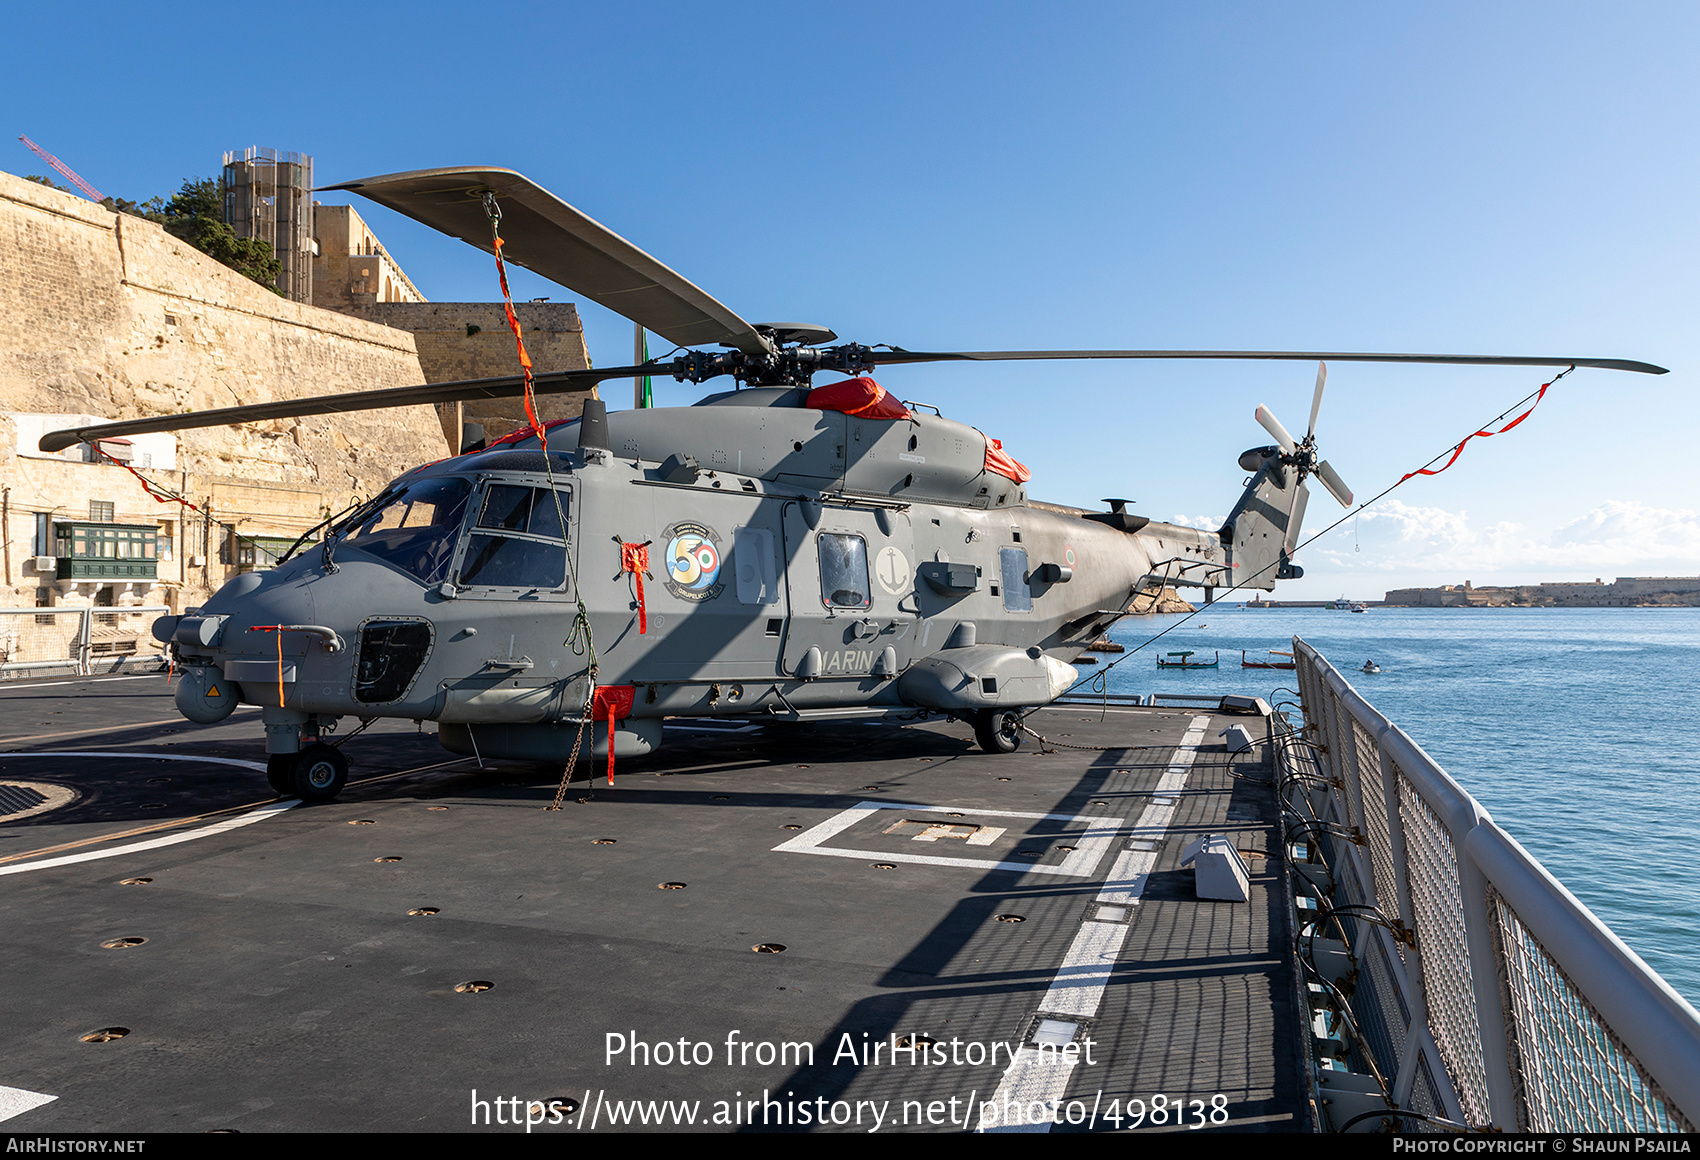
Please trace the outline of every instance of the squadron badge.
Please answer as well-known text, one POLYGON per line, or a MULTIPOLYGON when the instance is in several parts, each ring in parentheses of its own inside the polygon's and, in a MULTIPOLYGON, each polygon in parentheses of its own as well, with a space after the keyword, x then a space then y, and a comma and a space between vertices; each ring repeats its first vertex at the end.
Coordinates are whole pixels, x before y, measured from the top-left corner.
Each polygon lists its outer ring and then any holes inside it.
POLYGON ((688 601, 703 602, 717 597, 725 586, 719 581, 722 559, 715 532, 704 524, 685 520, 669 527, 660 534, 667 542, 664 558, 665 574, 664 583, 673 594, 688 601))

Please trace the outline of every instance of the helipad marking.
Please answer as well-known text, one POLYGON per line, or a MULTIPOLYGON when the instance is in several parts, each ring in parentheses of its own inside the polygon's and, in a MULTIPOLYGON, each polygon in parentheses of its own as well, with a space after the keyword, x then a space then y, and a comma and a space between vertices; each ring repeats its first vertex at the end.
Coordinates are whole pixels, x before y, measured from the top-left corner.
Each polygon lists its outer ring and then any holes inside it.
POLYGON ((0 1122, 9 1119, 52 1101, 57 1100, 57 1096, 4 1086, 0 1086, 0 1122))
MULTIPOLYGON (((1152 791, 1152 800, 1139 819, 1134 833, 1151 840, 1151 849, 1126 849, 1121 853, 1096 898, 1096 903, 1129 907, 1138 905, 1158 858, 1157 847, 1172 822, 1177 803, 1174 796, 1184 787, 1210 722, 1209 715, 1195 715, 1167 767, 1152 791)), ((1127 923, 1089 920, 1082 923, 1038 1009, 1041 1013, 1087 1019, 1095 1017, 1129 930, 1127 923)), ((1017 1051, 992 1098, 992 1106, 1029 1108, 1036 1103, 1050 1107, 1054 1116, 1066 1093, 1075 1065, 1043 1061, 1037 1047, 1023 1046, 1017 1051)), ((983 1116, 980 1132, 1050 1132, 1053 1120, 1012 1124, 987 1124, 983 1116)), ((1048 1021, 1054 1034, 1067 1036, 1058 1046, 1071 1042, 1080 1024, 1060 1019, 1048 1021)))
POLYGON ((1017 812, 864 800, 774 848, 774 852, 786 852, 866 859, 872 857, 897 862, 1080 877, 1090 877, 1107 849, 1116 839, 1125 819, 1118 817, 1017 812), (1083 823, 1089 827, 1084 832, 1065 835, 1076 849, 1058 866, 931 855, 925 855, 824 846, 820 844, 880 810, 920 811, 1083 823))
MULTIPOLYGON (((13 866, 0 866, 0 876, 101 859, 173 845, 208 837, 263 820, 301 804, 298 799, 268 803, 242 815, 198 829, 103 850, 92 851, 13 866)), ((121 757, 157 759, 160 753, 97 751, 14 751, 5 751, 5 756, 26 757, 121 757)), ((224 765, 263 772, 265 767, 259 763, 241 760, 183 754, 170 754, 168 759, 224 765)))

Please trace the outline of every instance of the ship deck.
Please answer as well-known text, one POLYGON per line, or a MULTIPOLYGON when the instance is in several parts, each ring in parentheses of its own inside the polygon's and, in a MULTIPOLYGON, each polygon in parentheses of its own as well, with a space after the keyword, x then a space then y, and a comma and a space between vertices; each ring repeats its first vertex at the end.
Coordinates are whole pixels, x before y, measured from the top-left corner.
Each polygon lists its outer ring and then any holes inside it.
POLYGON ((1304 1020, 1298 1012, 1269 747, 1230 760, 1217 733, 1236 721, 1264 735, 1268 720, 1181 708, 1051 706, 1031 721, 1052 744, 988 756, 957 722, 848 721, 808 726, 670 720, 663 751, 574 785, 555 812, 556 773, 456 759, 410 722, 383 722, 346 741, 353 781, 335 804, 277 803, 264 783, 258 713, 249 708, 210 728, 178 719, 163 675, 0 684, 0 912, 8 963, 0 1113, 9 1132, 481 1130, 531 1132, 666 1130, 962 1131, 1058 1109, 1054 1130, 1306 1130, 1304 1020), (1250 868, 1251 902, 1198 901, 1181 848, 1204 833, 1228 834, 1250 868), (82 1037, 112 1027, 128 1033, 101 1043, 82 1037))

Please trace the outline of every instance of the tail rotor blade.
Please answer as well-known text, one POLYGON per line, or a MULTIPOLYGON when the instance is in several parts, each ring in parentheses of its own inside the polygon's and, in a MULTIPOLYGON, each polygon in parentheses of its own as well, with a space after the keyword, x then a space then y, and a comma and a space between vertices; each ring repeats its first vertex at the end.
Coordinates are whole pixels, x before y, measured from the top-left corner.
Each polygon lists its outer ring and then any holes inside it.
POLYGON ((1308 440, 1314 436, 1318 416, 1323 396, 1327 375, 1326 362, 1320 362, 1314 392, 1307 437, 1308 440))
POLYGON ((1296 444, 1290 434, 1265 405, 1259 405, 1255 413, 1256 420, 1277 442, 1286 453, 1293 454, 1296 450, 1296 444))
POLYGON ((1315 475, 1329 493, 1344 507, 1351 508, 1353 500, 1353 493, 1327 461, 1323 461, 1316 466, 1315 475))

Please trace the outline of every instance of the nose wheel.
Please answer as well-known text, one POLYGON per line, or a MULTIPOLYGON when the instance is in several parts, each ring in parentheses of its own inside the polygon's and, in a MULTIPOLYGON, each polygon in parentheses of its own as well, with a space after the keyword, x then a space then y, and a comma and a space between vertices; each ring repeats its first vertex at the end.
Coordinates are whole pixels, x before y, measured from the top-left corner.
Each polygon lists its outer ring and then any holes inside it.
POLYGON ((982 749, 989 753, 1005 754, 1015 752, 1021 742, 1021 715, 1014 710, 980 710, 973 714, 972 720, 976 738, 982 749))
POLYGON ((346 785, 348 774, 348 761, 337 748, 321 743, 314 743, 293 754, 273 754, 267 760, 267 781, 280 796, 296 796, 307 802, 327 802, 335 799, 346 785))

